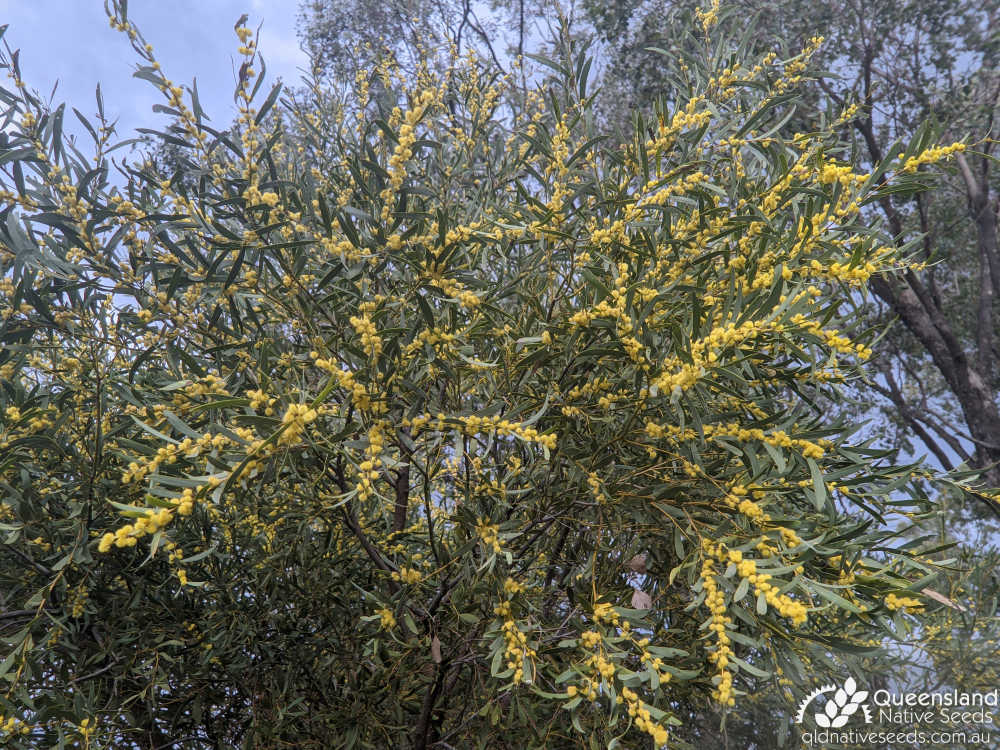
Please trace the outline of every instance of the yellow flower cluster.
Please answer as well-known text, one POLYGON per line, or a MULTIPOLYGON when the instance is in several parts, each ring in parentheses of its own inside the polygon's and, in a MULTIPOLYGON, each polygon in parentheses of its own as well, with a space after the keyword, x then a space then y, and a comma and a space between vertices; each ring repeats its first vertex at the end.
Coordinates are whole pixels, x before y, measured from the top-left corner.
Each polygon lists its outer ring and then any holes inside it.
POLYGON ((125 484, 142 481, 145 477, 156 472, 162 465, 169 465, 175 462, 181 457, 194 458, 204 451, 224 448, 232 442, 230 438, 220 433, 214 434, 206 433, 197 439, 187 438, 177 443, 172 443, 161 447, 147 463, 142 465, 137 462, 129 463, 127 471, 122 474, 121 481, 125 484))
MULTIPOLYGON (((915 172, 921 165, 935 163, 946 158, 955 152, 962 153, 966 148, 965 144, 956 142, 947 146, 934 147, 926 150, 917 155, 906 160, 902 167, 902 172, 915 172)), ((900 154, 898 159, 903 159, 906 154, 900 154)))
POLYGON ((876 264, 872 262, 860 263, 852 268, 849 263, 843 263, 835 262, 824 267, 820 262, 814 260, 811 269, 816 275, 831 279, 840 281, 855 287, 864 285, 877 270, 876 264))
POLYGON ((381 608, 375 612, 380 616, 380 627, 383 629, 388 630, 396 627, 397 622, 393 612, 387 608, 381 608))
POLYGON ((278 203, 280 199, 278 194, 269 191, 265 192, 261 192, 256 184, 250 184, 244 192, 244 198, 248 206, 266 205, 270 207, 275 207, 278 203))
POLYGON ((663 726, 653 721, 649 711, 640 700, 636 692, 627 687, 622 687, 622 698, 626 704, 629 716, 633 718, 638 729, 652 736, 654 746, 661 746, 667 743, 668 732, 663 726))
POLYGON ((67 604, 71 609, 71 617, 78 618, 83 615, 88 597, 88 591, 82 584, 70 590, 67 597, 67 604))
MULTIPOLYGON (((766 432, 758 428, 745 428, 736 423, 702 425, 702 432, 707 438, 718 437, 733 437, 742 442, 756 440, 775 447, 796 448, 807 458, 821 458, 826 454, 823 445, 808 440, 792 438, 782 430, 766 432)), ((682 429, 673 425, 661 425, 649 420, 645 427, 646 434, 655 440, 670 437, 679 442, 696 439, 699 434, 691 428, 682 429)))
POLYGON ((442 352, 450 349, 452 344, 457 339, 456 335, 441 329, 423 329, 405 349, 406 354, 410 355, 422 349, 426 345, 430 345, 436 352, 442 352))
POLYGON ((779 587, 770 583, 771 575, 764 573, 758 573, 755 560, 749 559, 744 559, 738 550, 730 550, 729 555, 729 561, 737 565, 737 571, 742 578, 746 578, 758 594, 763 594, 767 603, 778 611, 780 615, 790 620, 795 626, 805 623, 807 619, 807 607, 802 603, 792 599, 786 595, 779 593, 779 587))
POLYGON ((807 610, 804 604, 793 599, 785 594, 778 593, 778 587, 771 583, 771 576, 767 573, 757 573, 757 561, 743 557, 743 553, 738 550, 729 550, 727 553, 722 545, 713 546, 709 543, 705 549, 720 560, 736 566, 736 571, 752 585, 757 594, 763 594, 765 601, 777 610, 780 615, 791 620, 793 625, 802 625, 806 620, 807 610))
POLYGON ((5 448, 17 439, 31 433, 36 433, 54 425, 51 415, 53 411, 51 407, 44 409, 32 409, 23 413, 15 406, 11 406, 6 409, 7 422, 0 431, 3 436, 0 440, 0 449, 5 448), (26 424, 24 421, 27 416, 26 424))
POLYGON ((718 21, 718 13, 720 4, 720 0, 712 0, 711 4, 707 10, 703 10, 700 6, 695 9, 695 14, 697 19, 700 23, 705 33, 708 33, 712 27, 716 25, 718 21))
POLYGON ((887 608, 894 611, 899 609, 914 611, 922 611, 924 607, 923 603, 914 597, 898 596, 893 593, 889 593, 885 598, 884 603, 887 608))
MULTIPOLYGON (((759 504, 747 496, 748 489, 740 484, 732 487, 729 493, 723 497, 723 501, 730 507, 737 509, 740 513, 758 525, 762 525, 768 522, 770 519, 769 515, 761 508, 759 504)), ((758 496, 756 491, 753 495, 758 496)))
POLYGON ((279 445, 292 445, 296 443, 305 431, 307 425, 317 418, 317 411, 306 404, 291 404, 287 409, 282 418, 282 424, 285 428, 278 440, 279 445))
POLYGON ((818 176, 821 182, 828 184, 838 183, 842 185, 846 188, 858 184, 863 184, 870 176, 865 173, 855 173, 853 169, 850 165, 840 165, 834 160, 830 160, 825 163, 818 176))
POLYGON ((604 503, 607 499, 601 481, 596 472, 587 472, 587 483, 594 498, 600 503, 604 503))
POLYGON ((378 335, 376 327, 367 314, 360 316, 354 316, 350 317, 350 322, 359 336, 363 347, 365 351, 370 357, 375 358, 382 352, 382 343, 381 339, 378 335))
POLYGON ((687 129, 696 129, 711 121, 713 113, 707 109, 697 110, 706 101, 704 96, 694 96, 688 102, 684 109, 679 109, 673 116, 669 124, 661 120, 658 127, 657 139, 653 140, 646 140, 645 146, 651 157, 659 157, 672 146, 677 135, 687 129))
POLYGON ((785 65, 782 78, 777 81, 774 87, 774 94, 777 95, 782 93, 797 84, 801 79, 801 74, 807 69, 810 59, 824 42, 824 37, 818 35, 811 38, 800 54, 785 65))
POLYGON ((613 605, 607 602, 599 602, 594 605, 593 614, 594 622, 598 624, 605 623, 616 626, 620 623, 620 615, 614 610, 613 605))
POLYGON ((332 255, 339 256, 347 262, 356 262, 362 257, 363 253, 347 238, 324 237, 319 240, 319 244, 328 252, 332 255))
MULTIPOLYGON (((697 171, 690 174, 640 198, 636 203, 637 206, 665 206, 671 197, 688 193, 693 189, 709 181, 709 177, 703 172, 697 171)), ((651 181, 646 186, 645 190, 653 190, 658 183, 657 181, 651 181)))
POLYGON ((622 220, 618 220, 612 224, 608 218, 604 218, 605 226, 602 228, 593 227, 591 231, 590 242, 597 246, 604 246, 609 245, 616 241, 620 241, 624 242, 626 238, 626 223, 622 220))
POLYGON ((504 583, 504 590, 508 595, 513 596, 525 591, 526 587, 511 577, 508 577, 504 583))
POLYGON ((760 429, 754 428, 743 428, 736 424, 731 423, 720 425, 706 425, 704 429, 705 435, 730 435, 741 441, 757 440, 775 447, 798 448, 804 457, 819 459, 825 455, 825 450, 821 445, 807 440, 790 438, 784 430, 777 430, 767 433, 760 429))
MULTIPOLYGON (((508 435, 518 437, 526 442, 536 442, 545 446, 551 450, 556 449, 557 439, 555 435, 551 434, 541 435, 535 428, 523 426, 497 416, 473 416, 455 418, 471 432, 493 431, 501 435, 508 435)), ((438 414, 438 430, 443 429, 444 414, 438 414)))
MULTIPOLYGON (((197 492, 192 488, 185 488, 177 502, 177 511, 179 515, 184 516, 190 515, 192 511, 197 492)), ((207 486, 212 487, 217 486, 219 479, 211 478, 207 486)))
POLYGON ((679 396, 697 383, 699 379, 706 374, 706 368, 698 362, 691 364, 684 364, 675 372, 671 373, 665 372, 655 379, 653 385, 660 390, 675 396, 679 396))
POLYGON ((802 540, 794 530, 782 526, 777 528, 786 547, 789 548, 793 548, 801 544, 802 540))
MULTIPOLYGON (((98 546, 98 551, 102 553, 108 552, 112 546, 120 547, 130 547, 135 546, 138 540, 147 534, 153 534, 170 524, 173 519, 173 512, 167 508, 162 508, 156 511, 150 510, 146 516, 137 519, 134 524, 127 524, 119 528, 113 533, 109 532, 104 534, 98 546)), ((186 492, 190 492, 189 488, 186 492)))
POLYGON ((587 663, 594 668, 595 672, 602 679, 610 684, 613 680, 616 671, 613 663, 605 657, 601 652, 590 657, 587 663))
POLYGON ((671 673, 663 669, 663 663, 662 659, 651 654, 647 649, 649 642, 648 638, 643 638, 635 642, 641 649, 640 663, 645 664, 650 671, 656 673, 661 683, 665 683, 670 681, 672 677, 671 673))
MULTIPOLYGON (((624 349, 633 361, 640 362, 643 346, 632 334, 634 327, 630 316, 626 310, 630 280, 628 265, 623 262, 618 264, 618 276, 610 295, 592 308, 578 311, 569 318, 570 324, 580 327, 588 327, 595 318, 603 318, 615 321, 617 333, 624 349)), ((600 405, 607 409, 611 402, 609 398, 600 405)))
POLYGON ((426 109, 435 99, 435 92, 431 90, 425 90, 421 94, 414 107, 405 113, 404 122, 399 128, 398 141, 388 162, 389 179, 387 185, 381 194, 383 205, 381 219, 383 223, 388 223, 390 216, 393 198, 402 185, 406 175, 406 164, 413 155, 412 148, 417 139, 415 128, 423 116, 426 109))
POLYGON ((499 554, 502 550, 502 542, 499 538, 499 529, 498 525, 492 524, 482 518, 477 524, 476 529, 477 533, 486 547, 492 548, 495 553, 499 554))
POLYGON ((314 359, 316 366, 336 377, 341 388, 350 392, 353 405, 361 411, 370 411, 374 414, 383 414, 387 410, 383 401, 373 400, 371 395, 363 384, 356 381, 353 373, 340 367, 335 360, 322 358, 314 351, 309 354, 314 359))
POLYGON ((566 122, 565 112, 555 126, 551 144, 551 158, 543 158, 539 153, 539 157, 545 165, 545 176, 555 175, 551 185, 549 199, 545 204, 548 209, 553 212, 552 223, 557 226, 565 219, 562 211, 565 200, 572 192, 565 178, 568 172, 567 161, 572 148, 572 137, 566 122))
POLYGON ((27 735, 31 733, 32 729, 31 725, 24 722, 17 717, 11 716, 6 719, 0 726, 0 735, 12 736, 18 734, 27 735))
POLYGON ((276 399, 270 396, 262 390, 252 390, 245 393, 250 402, 250 407, 256 411, 262 412, 267 416, 272 416, 274 413, 273 405, 276 403, 276 399))
POLYGON ((378 470, 382 463, 380 456, 384 448, 385 438, 381 424, 377 423, 368 430, 368 445, 366 449, 366 459, 358 464, 359 478, 356 486, 359 498, 364 499, 370 497, 373 489, 373 483, 379 476, 378 470))
POLYGON ((423 580, 423 574, 415 568, 409 568, 404 566, 400 566, 399 571, 392 571, 391 578, 396 581, 401 581, 408 584, 417 584, 423 580))
POLYGON ((602 392, 610 391, 612 384, 606 377, 598 377, 582 385, 575 386, 567 393, 565 397, 567 401, 573 401, 585 397, 590 397, 602 392))
MULTIPOLYGON (((726 615, 725 597, 716 580, 715 561, 710 557, 706 557, 702 563, 701 578, 703 587, 706 593, 705 605, 711 614, 709 629, 716 634, 716 646, 714 651, 708 654, 708 659, 715 664, 718 682, 712 696, 723 706, 731 706, 736 703, 732 695, 732 673, 726 668, 733 653, 730 639, 726 631, 728 625, 732 624, 732 619, 726 615)), ((713 549, 711 544, 705 540, 706 551, 713 549)))
POLYGON ((225 380, 212 374, 208 374, 199 381, 193 382, 184 387, 184 392, 191 397, 198 397, 208 395, 229 395, 225 387, 225 380))
POLYGON ((567 687, 567 694, 574 697, 578 692, 591 701, 596 700, 597 694, 597 687, 596 683, 588 678, 584 678, 580 689, 572 685, 567 687))
MULTIPOLYGON (((525 659, 529 661, 533 671, 536 652, 528 644, 526 634, 520 629, 515 621, 508 616, 502 626, 503 635, 505 640, 505 653, 507 667, 514 670, 513 680, 516 684, 525 681, 524 666, 525 659)), ((527 682, 532 682, 533 674, 528 676, 527 682)))
POLYGON ((96 723, 89 718, 83 718, 77 728, 80 736, 84 741, 84 742, 89 744, 89 739, 96 729, 96 723))
POLYGON ((791 318, 792 324, 798 326, 822 339, 827 346, 836 351, 848 354, 853 354, 863 359, 870 357, 872 352, 870 348, 862 344, 853 342, 845 336, 840 335, 839 329, 824 329, 815 321, 810 320, 800 313, 791 318))
POLYGON ((761 335, 776 328, 778 324, 755 320, 751 320, 740 324, 731 324, 712 329, 707 336, 694 342, 691 348, 692 358, 696 361, 707 360, 708 363, 713 364, 717 361, 718 356, 715 350, 749 342, 761 335))
POLYGON ((432 278, 433 282, 447 295, 456 300, 465 308, 474 308, 480 304, 480 300, 478 296, 466 288, 461 282, 440 275, 432 278))

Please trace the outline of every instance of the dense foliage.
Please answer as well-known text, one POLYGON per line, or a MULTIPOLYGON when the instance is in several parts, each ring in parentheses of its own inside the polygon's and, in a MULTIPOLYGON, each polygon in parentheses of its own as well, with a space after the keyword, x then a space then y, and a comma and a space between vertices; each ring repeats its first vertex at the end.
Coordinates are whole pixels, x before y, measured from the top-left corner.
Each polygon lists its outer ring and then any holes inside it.
POLYGON ((12 747, 545 747, 681 745, 670 732, 706 706, 736 707, 747 693, 806 689, 823 670, 849 665, 931 602, 919 596, 937 573, 907 528, 927 507, 908 470, 891 466, 821 409, 871 350, 839 330, 872 276, 910 263, 858 218, 865 204, 913 187, 918 168, 964 148, 935 146, 924 132, 868 174, 847 165, 835 129, 850 109, 816 132, 782 135, 810 54, 747 60, 711 34, 717 10, 700 11, 691 57, 672 61, 673 91, 623 149, 595 128, 586 57, 569 49, 534 90, 486 79, 475 58, 414 75, 383 62, 376 98, 365 78, 343 99, 316 85, 309 100, 288 101, 262 87, 253 32, 240 23, 239 120, 223 133, 208 126, 196 92, 170 82, 120 4, 111 21, 133 41, 143 76, 162 90, 170 125, 157 136, 175 149, 174 172, 161 171, 154 160, 115 163, 109 127, 92 128, 94 156, 85 155, 62 136, 63 107, 50 111, 24 84, 15 59, 4 60, 15 84, 3 91, 0 375, 0 442, 3 733, 12 747))
MULTIPOLYGON (((794 129, 809 130, 827 103, 858 102, 858 112, 841 129, 842 137, 853 145, 849 160, 864 172, 891 155, 893 142, 929 126, 946 139, 964 139, 971 147, 950 170, 921 167, 935 190, 887 197, 871 205, 900 245, 915 241, 927 266, 910 274, 883 277, 872 282, 873 297, 864 309, 866 319, 880 325, 895 318, 898 322, 876 347, 864 396, 882 407, 878 428, 887 442, 913 454, 922 450, 947 471, 964 465, 980 468, 991 486, 1000 486, 1000 369, 996 365, 997 297, 1000 293, 1000 242, 997 229, 998 181, 993 164, 1000 75, 996 28, 1000 5, 996 0, 981 2, 918 0, 873 5, 846 0, 818 4, 796 0, 768 0, 764 3, 733 0, 723 24, 738 32, 752 16, 756 45, 795 45, 821 32, 827 39, 813 60, 820 73, 805 89, 804 104, 790 123, 794 129)), ((607 58, 604 89, 609 94, 603 108, 611 120, 627 121, 630 108, 646 109, 669 88, 669 78, 654 47, 672 48, 682 43, 663 19, 697 4, 691 0, 620 1, 594 4, 591 12, 607 58)), ((1000 519, 1000 507, 980 497, 969 511, 1000 519)))

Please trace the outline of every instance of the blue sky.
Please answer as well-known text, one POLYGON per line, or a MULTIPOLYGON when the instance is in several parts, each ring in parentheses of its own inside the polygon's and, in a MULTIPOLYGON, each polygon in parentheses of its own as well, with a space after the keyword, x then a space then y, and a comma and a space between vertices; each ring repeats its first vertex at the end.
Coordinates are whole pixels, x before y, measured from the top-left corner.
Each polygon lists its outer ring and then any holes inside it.
MULTIPOLYGON (((118 119, 118 135, 128 138, 136 127, 161 127, 168 119, 151 111, 152 104, 162 103, 162 96, 150 83, 131 77, 137 60, 125 36, 109 27, 102 0, 0 0, 0 24, 10 24, 4 39, 11 49, 20 49, 20 64, 25 81, 47 99, 58 79, 54 103, 67 102, 89 118, 96 112, 95 87, 100 82, 107 114, 118 119)), ((298 1, 290 0, 130 0, 129 14, 153 49, 166 74, 177 84, 188 86, 196 75, 202 104, 216 126, 230 122, 235 113, 232 100, 237 42, 232 26, 243 13, 249 14, 248 25, 255 30, 262 22, 260 49, 266 63, 269 82, 280 76, 286 83, 298 85, 302 69, 308 67, 306 55, 300 50, 295 30, 298 1)), ((72 115, 66 118, 66 130, 78 133, 84 132, 72 115)))

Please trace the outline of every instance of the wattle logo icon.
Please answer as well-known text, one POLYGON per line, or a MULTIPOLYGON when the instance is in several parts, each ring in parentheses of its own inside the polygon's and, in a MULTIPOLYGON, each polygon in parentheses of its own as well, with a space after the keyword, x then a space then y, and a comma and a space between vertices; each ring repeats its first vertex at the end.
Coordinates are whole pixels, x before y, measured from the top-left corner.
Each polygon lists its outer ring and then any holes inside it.
POLYGON ((810 704, 821 695, 829 693, 835 693, 827 701, 822 711, 813 714, 816 723, 820 728, 842 728, 858 710, 862 710, 866 724, 871 722, 871 716, 868 707, 864 702, 868 697, 869 693, 865 690, 858 690, 854 679, 850 676, 841 688, 837 688, 833 685, 822 686, 811 693, 800 703, 796 718, 796 723, 801 724, 804 719, 805 713, 810 704))

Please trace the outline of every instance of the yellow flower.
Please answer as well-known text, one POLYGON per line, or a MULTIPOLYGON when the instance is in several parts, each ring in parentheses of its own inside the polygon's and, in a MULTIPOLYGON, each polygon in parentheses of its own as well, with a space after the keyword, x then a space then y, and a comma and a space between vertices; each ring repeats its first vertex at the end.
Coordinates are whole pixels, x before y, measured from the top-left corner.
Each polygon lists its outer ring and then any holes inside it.
POLYGON ((396 627, 397 622, 392 611, 387 608, 381 608, 375 612, 380 616, 380 627, 387 630, 396 627))

